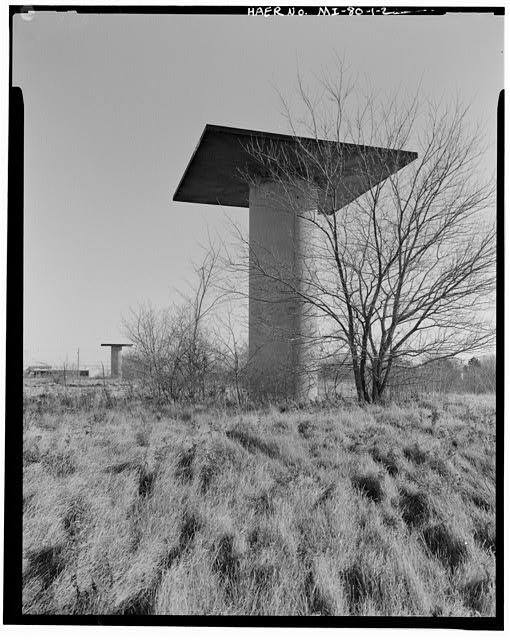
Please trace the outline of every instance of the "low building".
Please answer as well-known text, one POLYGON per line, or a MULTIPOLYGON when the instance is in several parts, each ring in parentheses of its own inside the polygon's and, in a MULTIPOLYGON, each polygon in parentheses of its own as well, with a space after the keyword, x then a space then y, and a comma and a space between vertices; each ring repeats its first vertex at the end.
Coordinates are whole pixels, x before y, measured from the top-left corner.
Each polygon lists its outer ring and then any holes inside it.
POLYGON ((64 377, 68 378, 85 377, 89 377, 89 369, 80 369, 79 371, 75 369, 58 369, 48 366, 28 366, 24 373, 24 377, 37 378, 47 378, 64 377))

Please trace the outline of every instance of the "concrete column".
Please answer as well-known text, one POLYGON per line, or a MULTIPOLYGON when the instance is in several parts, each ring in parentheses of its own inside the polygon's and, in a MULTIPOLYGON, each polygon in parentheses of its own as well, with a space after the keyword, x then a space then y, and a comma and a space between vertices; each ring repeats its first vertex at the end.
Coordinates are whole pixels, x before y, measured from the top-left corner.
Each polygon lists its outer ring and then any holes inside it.
POLYGON ((111 351, 111 363, 110 378, 115 378, 122 379, 122 347, 129 347, 134 346, 130 343, 101 343, 101 346, 106 347, 110 347, 111 351))
POLYGON ((115 346, 111 345, 111 372, 110 377, 115 378, 122 379, 122 346, 115 346))
POLYGON ((316 399, 318 392, 318 377, 315 350, 311 340, 316 332, 316 323, 312 307, 291 289, 306 293, 304 280, 310 279, 308 271, 313 261, 313 241, 315 237, 315 226, 310 221, 316 214, 315 194, 296 189, 289 193, 281 185, 266 183, 250 187, 249 199, 250 213, 249 335, 250 381, 251 391, 262 396, 287 396, 303 402, 316 399))

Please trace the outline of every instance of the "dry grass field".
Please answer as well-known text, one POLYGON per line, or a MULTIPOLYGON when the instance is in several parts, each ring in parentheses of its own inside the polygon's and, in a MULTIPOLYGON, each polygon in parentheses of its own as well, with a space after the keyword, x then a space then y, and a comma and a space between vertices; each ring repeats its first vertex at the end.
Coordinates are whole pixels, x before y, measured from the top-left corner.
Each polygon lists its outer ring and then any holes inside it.
POLYGON ((232 410, 159 408, 135 399, 107 398, 101 389, 89 388, 74 394, 25 395, 24 407, 24 467, 23 610, 25 614, 137 614, 495 616, 495 409, 493 396, 432 398, 403 406, 345 407, 282 411, 275 407, 238 414, 232 410))

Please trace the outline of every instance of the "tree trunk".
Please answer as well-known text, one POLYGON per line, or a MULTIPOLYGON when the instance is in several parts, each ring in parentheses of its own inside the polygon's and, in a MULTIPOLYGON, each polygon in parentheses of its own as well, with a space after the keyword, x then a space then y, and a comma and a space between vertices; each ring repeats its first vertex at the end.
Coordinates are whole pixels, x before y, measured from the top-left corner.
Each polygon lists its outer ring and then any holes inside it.
POLYGON ((358 360, 357 355, 353 347, 351 350, 352 357, 352 361, 355 383, 358 399, 361 404, 367 402, 366 392, 366 388, 361 373, 358 360))

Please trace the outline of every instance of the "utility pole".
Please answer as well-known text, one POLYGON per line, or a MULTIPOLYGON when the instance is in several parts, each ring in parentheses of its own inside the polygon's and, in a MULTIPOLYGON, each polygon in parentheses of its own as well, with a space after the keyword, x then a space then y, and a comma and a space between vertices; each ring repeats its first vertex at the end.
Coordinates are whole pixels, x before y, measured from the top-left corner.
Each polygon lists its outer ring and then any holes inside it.
POLYGON ((80 371, 79 356, 79 349, 78 347, 77 356, 77 376, 79 379, 80 375, 80 371))

